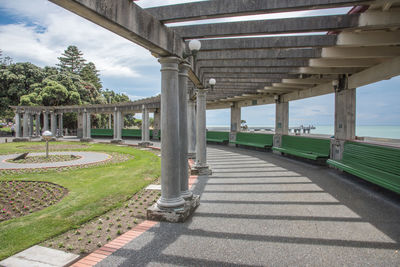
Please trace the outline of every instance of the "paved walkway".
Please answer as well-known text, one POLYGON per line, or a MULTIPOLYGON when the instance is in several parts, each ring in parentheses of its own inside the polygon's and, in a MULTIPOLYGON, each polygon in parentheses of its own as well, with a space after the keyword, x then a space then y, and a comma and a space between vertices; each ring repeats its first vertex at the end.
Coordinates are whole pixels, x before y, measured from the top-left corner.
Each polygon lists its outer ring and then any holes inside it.
POLYGON ((247 266, 400 266, 400 200, 398 196, 356 179, 329 169, 285 158, 273 154, 219 146, 208 148, 209 162, 213 170, 213 175, 200 177, 194 191, 201 196, 201 204, 192 218, 183 224, 159 223, 119 249, 100 262, 97 266, 247 266))
MULTIPOLYGON (((109 154, 97 152, 84 152, 76 151, 70 152, 50 152, 49 155, 70 155, 72 154, 81 157, 75 160, 55 162, 39 163, 26 163, 28 164, 20 163, 16 163, 8 162, 6 161, 16 157, 22 153, 16 154, 0 155, 0 169, 27 169, 48 168, 52 168, 74 166, 83 165, 96 163, 100 162, 105 161, 111 158, 109 154)), ((44 156, 46 153, 29 153, 28 156, 44 156)))

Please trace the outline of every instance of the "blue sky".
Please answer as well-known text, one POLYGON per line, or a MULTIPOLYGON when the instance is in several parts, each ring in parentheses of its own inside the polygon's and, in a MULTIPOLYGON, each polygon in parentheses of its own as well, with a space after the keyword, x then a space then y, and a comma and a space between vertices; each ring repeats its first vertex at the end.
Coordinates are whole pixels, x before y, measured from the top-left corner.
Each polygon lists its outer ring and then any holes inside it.
MULTIPOLYGON (((40 66, 53 66, 58 62, 57 57, 65 50, 68 45, 76 45, 83 52, 86 59, 95 63, 100 71, 103 87, 126 94, 133 100, 156 95, 160 92, 160 67, 156 59, 146 50, 112 33, 45 0, 0 0, 0 48, 5 56, 11 56, 15 62, 31 62, 40 66)), ((357 125, 400 125, 400 106, 397 102, 400 98, 400 77, 396 77, 389 80, 366 86, 357 89, 357 125)), ((301 124, 332 125, 334 120, 334 95, 328 95, 290 102, 290 126, 297 126, 301 124)), ((242 108, 242 118, 246 120, 249 125, 274 125, 275 105, 266 105, 242 108)), ((207 125, 229 125, 230 111, 226 109, 222 110, 207 111, 207 125)), ((143 7, 173 3, 188 2, 191 0, 147 0, 137 2, 143 7)), ((293 14, 275 14, 273 18, 293 16, 293 14)), ((315 12, 302 12, 302 15, 315 15, 315 12)))

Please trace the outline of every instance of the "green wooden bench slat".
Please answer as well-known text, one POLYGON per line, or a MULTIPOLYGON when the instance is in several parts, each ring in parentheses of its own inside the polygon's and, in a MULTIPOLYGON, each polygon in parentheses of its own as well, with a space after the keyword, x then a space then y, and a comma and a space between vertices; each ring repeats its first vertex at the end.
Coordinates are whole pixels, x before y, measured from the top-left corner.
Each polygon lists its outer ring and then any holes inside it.
POLYGON ((229 132, 215 131, 207 131, 206 133, 206 137, 207 141, 217 142, 220 143, 229 142, 229 132))
POLYGON ((284 135, 282 138, 282 147, 278 148, 279 147, 272 147, 273 150, 282 152, 288 154, 309 159, 316 160, 320 158, 328 158, 330 154, 330 140, 328 139, 313 138, 307 137, 295 136, 284 135))
POLYGON ((141 129, 122 129, 122 137, 139 137, 140 139, 141 135, 141 129))
POLYGON ((328 164, 376 184, 400 194, 400 149, 375 145, 352 142, 346 142, 344 146, 343 157, 341 161, 331 160, 326 161, 328 164))
POLYGON ((231 143, 242 145, 261 148, 272 147, 273 141, 273 135, 271 134, 251 133, 243 132, 238 132, 236 135, 236 141, 231 141, 231 143))

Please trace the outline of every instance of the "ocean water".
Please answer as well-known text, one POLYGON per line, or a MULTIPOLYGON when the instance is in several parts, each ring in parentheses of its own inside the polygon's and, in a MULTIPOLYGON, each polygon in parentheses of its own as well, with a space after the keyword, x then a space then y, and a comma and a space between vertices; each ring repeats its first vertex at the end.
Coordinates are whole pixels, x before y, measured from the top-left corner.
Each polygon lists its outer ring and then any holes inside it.
MULTIPOLYGON (((400 126, 374 126, 356 125, 356 136, 363 137, 376 137, 383 138, 400 139, 400 126)), ((315 130, 311 130, 311 134, 318 134, 333 135, 334 131, 334 125, 317 125, 315 130)), ((221 131, 229 131, 229 126, 215 125, 209 125, 206 127, 210 130, 221 131)), ((250 129, 273 129, 274 126, 249 126, 250 129)))

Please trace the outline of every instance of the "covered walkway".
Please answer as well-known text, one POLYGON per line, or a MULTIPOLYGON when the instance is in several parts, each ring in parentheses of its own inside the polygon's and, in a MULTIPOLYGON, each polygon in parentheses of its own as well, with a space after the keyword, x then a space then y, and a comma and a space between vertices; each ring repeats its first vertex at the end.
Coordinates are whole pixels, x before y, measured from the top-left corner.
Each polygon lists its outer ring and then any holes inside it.
POLYGON ((160 265, 201 266, 329 266, 400 266, 400 200, 397 195, 331 169, 293 160, 269 153, 219 146, 213 146, 208 149, 209 164, 213 172, 212 176, 200 176, 193 192, 201 195, 201 204, 192 217, 183 224, 159 223, 100 262, 95 266, 143 266, 160 265))

